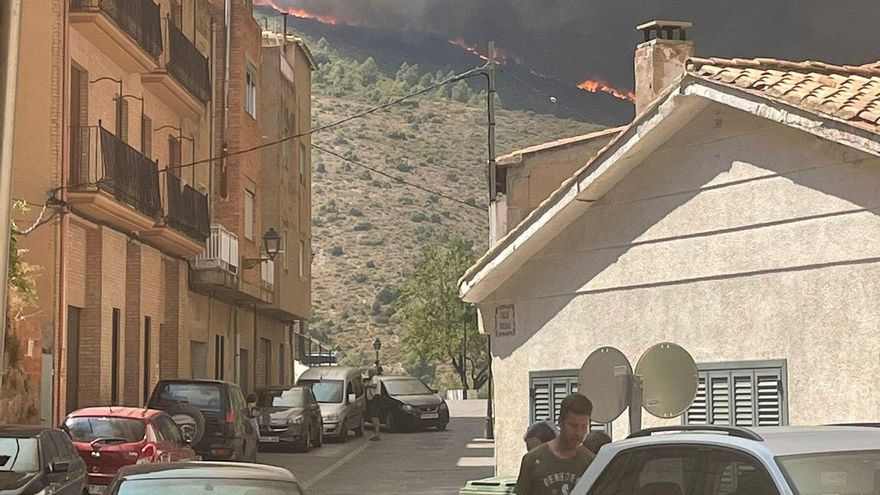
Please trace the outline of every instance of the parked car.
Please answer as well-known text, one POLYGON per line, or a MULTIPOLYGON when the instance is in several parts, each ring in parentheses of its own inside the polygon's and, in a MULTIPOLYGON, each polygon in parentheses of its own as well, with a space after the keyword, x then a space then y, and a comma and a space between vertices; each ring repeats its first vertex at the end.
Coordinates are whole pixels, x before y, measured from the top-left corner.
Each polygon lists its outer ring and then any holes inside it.
POLYGON ((168 414, 159 410, 125 407, 94 407, 75 411, 66 417, 63 427, 88 469, 88 493, 102 493, 120 467, 141 463, 176 462, 196 459, 195 452, 189 447, 180 430, 168 414))
POLYGON ((197 455, 210 460, 255 461, 257 453, 258 435, 255 424, 250 417, 245 399, 238 385, 230 382, 211 380, 198 380, 179 379, 159 381, 154 389, 148 403, 148 407, 165 411, 181 429, 185 438, 189 440, 197 455))
POLYGON ((417 378, 409 376, 383 376, 379 377, 382 387, 380 398, 380 419, 389 431, 417 428, 435 427, 439 430, 445 430, 449 421, 449 411, 446 402, 434 391, 417 378))
POLYGON ((267 444, 285 444, 292 445, 301 452, 308 452, 310 447, 320 447, 323 442, 323 424, 321 410, 312 390, 308 387, 298 386, 294 387, 272 387, 258 388, 256 392, 259 410, 258 422, 260 429, 260 442, 267 444))
POLYGON ((605 445, 571 492, 572 495, 637 495, 641 494, 760 495, 798 494, 809 495, 828 493, 856 495, 877 493, 880 486, 880 429, 860 427, 784 427, 747 429, 734 427, 689 425, 653 428, 640 431, 625 440, 605 445))
POLYGON ((311 388, 320 406, 323 419, 324 436, 343 442, 347 441, 349 431, 353 431, 357 437, 363 436, 366 402, 361 370, 357 368, 329 366, 315 366, 305 371, 297 381, 297 385, 306 386, 311 388))
POLYGON ((56 495, 83 495, 86 485, 86 464, 77 453, 68 437, 61 430, 31 426, 0 426, 0 493, 11 495, 51 494, 56 495))
POLYGON ((187 462, 178 464, 130 466, 120 470, 108 489, 107 495, 148 495, 165 494, 172 495, 213 493, 219 495, 247 494, 260 495, 303 495, 303 491, 295 478, 288 470, 267 465, 212 462, 187 462))

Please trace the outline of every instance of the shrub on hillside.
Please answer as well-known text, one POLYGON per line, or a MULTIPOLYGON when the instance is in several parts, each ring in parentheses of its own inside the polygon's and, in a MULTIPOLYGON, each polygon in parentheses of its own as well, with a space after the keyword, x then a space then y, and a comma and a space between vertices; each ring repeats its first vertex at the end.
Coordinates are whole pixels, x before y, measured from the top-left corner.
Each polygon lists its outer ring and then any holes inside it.
POLYGON ((369 222, 361 222, 356 224, 353 228, 354 231, 360 232, 367 231, 372 229, 372 224, 369 222))
POLYGON ((336 257, 340 256, 344 254, 343 248, 342 247, 338 245, 334 245, 331 249, 330 254, 335 257, 336 257))
POLYGON ((422 222, 426 220, 427 218, 425 214, 421 212, 413 212, 409 217, 411 221, 416 222, 422 222))

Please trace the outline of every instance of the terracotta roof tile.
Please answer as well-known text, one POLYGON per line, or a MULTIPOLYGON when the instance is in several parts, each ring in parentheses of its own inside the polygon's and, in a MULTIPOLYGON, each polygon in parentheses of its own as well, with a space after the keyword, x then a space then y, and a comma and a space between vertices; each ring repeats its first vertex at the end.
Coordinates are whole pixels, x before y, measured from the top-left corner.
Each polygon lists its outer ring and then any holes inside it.
POLYGON ((798 62, 765 58, 745 59, 703 58, 691 58, 687 64, 687 70, 691 75, 714 82, 735 87, 817 113, 843 120, 870 131, 880 133, 880 61, 858 66, 829 64, 816 61, 798 62))

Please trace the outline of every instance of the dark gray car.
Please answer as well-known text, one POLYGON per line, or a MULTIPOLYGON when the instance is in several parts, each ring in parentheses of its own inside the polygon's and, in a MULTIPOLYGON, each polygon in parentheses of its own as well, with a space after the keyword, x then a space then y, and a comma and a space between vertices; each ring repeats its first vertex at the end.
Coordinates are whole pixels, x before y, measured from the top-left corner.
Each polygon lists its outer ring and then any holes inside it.
POLYGON ((260 430, 260 446, 283 445, 293 445, 298 451, 307 452, 310 447, 320 447, 323 442, 323 425, 320 407, 311 389, 305 386, 287 387, 262 387, 256 390, 259 410, 258 422, 260 430))
POLYGON ((25 426, 2 426, 0 430, 0 494, 7 495, 50 493, 56 495, 81 495, 86 485, 86 465, 74 448, 70 438, 60 430, 41 427, 25 426))

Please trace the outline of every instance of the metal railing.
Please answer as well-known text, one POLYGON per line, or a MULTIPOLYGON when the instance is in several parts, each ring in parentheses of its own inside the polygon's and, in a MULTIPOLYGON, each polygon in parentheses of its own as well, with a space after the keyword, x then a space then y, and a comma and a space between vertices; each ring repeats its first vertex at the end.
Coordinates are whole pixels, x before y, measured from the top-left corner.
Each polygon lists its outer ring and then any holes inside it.
POLYGON ((273 260, 266 260, 261 263, 261 273, 262 287, 265 289, 270 291, 274 289, 275 271, 275 264, 273 260))
POLYGON ((219 268, 233 274, 239 274, 239 262, 238 239, 236 235, 221 225, 214 224, 210 228, 210 233, 207 239, 205 253, 196 259, 196 268, 219 268))
POLYGON ((182 185, 179 178, 170 173, 166 173, 166 201, 168 209, 166 220, 169 226, 182 232, 192 238, 204 242, 211 234, 207 196, 199 192, 189 185, 182 185))
POLYGON ((161 19, 159 6, 151 0, 70 0, 71 9, 82 10, 98 9, 110 18, 125 32, 130 36, 149 54, 158 59, 163 49, 161 27, 161 19))
POLYGON ((185 87, 189 92, 203 103, 207 103, 210 98, 211 91, 210 84, 210 69, 208 60, 168 17, 166 23, 168 34, 169 57, 166 67, 167 71, 185 87))
POLYGON ((159 174, 157 164, 102 127, 99 122, 99 126, 73 127, 71 131, 71 157, 69 186, 71 190, 82 190, 96 187, 112 195, 118 200, 132 206, 140 212, 159 220, 163 214, 159 184, 159 174))

